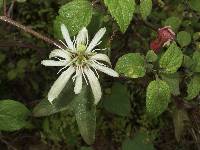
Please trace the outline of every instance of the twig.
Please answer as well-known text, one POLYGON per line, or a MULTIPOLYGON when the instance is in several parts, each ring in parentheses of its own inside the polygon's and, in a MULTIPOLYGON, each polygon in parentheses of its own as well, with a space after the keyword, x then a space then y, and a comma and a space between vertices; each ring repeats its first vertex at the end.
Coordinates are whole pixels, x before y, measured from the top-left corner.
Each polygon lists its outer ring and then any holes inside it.
POLYGON ((23 25, 18 22, 17 22, 6 16, 0 16, 0 20, 12 25, 17 27, 25 31, 25 32, 29 33, 38 38, 41 39, 46 42, 50 44, 56 46, 54 45, 58 45, 63 48, 65 47, 60 43, 51 39, 51 38, 45 36, 27 27, 23 25))
POLYGON ((10 41, 4 41, 0 40, 0 48, 9 47, 14 47, 27 48, 36 50, 40 49, 41 50, 46 50, 44 48, 36 46, 36 45, 28 43, 26 43, 23 41, 12 41, 14 40, 10 41))

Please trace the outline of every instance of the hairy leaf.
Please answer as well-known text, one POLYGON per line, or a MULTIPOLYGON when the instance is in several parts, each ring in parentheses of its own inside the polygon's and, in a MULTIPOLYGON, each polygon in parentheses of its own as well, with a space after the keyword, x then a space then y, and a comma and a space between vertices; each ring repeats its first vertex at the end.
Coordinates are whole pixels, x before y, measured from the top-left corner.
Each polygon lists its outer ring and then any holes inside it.
POLYGON ((105 4, 108 8, 111 14, 115 19, 120 27, 121 31, 124 32, 125 32, 130 23, 130 22, 132 19, 135 8, 135 0, 104 0, 105 4))
POLYGON ((76 119, 81 135, 86 143, 90 145, 91 144, 94 142, 95 138, 96 120, 96 107, 94 103, 94 99, 92 94, 87 86, 83 86, 83 88, 80 94, 76 96, 74 100, 72 105, 75 115, 76 119))
POLYGON ((177 40, 178 42, 181 46, 182 47, 189 45, 191 42, 191 37, 190 33, 189 33, 185 31, 182 31, 178 33, 177 36, 177 40))
POLYGON ((28 116, 29 114, 30 116, 30 111, 24 105, 19 102, 12 100, 1 100, 0 103, 0 131, 13 131, 18 130, 26 126, 27 122, 26 120, 28 116))
POLYGON ((61 24, 65 24, 69 31, 71 36, 72 36, 78 33, 82 28, 87 26, 90 22, 92 17, 92 8, 91 3, 85 0, 76 0, 71 2, 70 2, 65 5, 62 6, 59 11, 59 16, 57 16, 55 21, 54 22, 54 31, 56 36, 60 38, 62 38, 61 34, 61 30, 60 28, 61 24))
POLYGON ((200 52, 199 51, 195 51, 193 54, 192 61, 193 59, 192 71, 196 72, 200 72, 200 52))
POLYGON ((140 12, 142 16, 142 17, 145 21, 147 17, 151 12, 152 8, 152 0, 140 0, 140 12))
POLYGON ((175 95, 179 95, 180 94, 180 90, 179 86, 180 78, 178 73, 174 73, 176 74, 165 74, 161 75, 162 79, 163 80, 168 84, 170 88, 171 94, 175 95))
POLYGON ((168 105, 168 104, 170 101, 170 90, 169 86, 166 82, 159 79, 158 79, 151 82, 150 83, 147 88, 146 101, 146 105, 147 111, 152 117, 156 117, 158 116, 167 109, 168 105))
POLYGON ((199 85, 200 81, 200 76, 199 75, 195 75, 191 80, 188 85, 187 92, 188 95, 187 95, 186 99, 190 100, 194 98, 199 94, 200 90, 200 83, 199 85))
POLYGON ((144 76, 146 71, 145 70, 144 57, 142 56, 138 53, 128 53, 130 54, 126 54, 119 58, 119 59, 116 65, 116 71, 122 74, 127 77, 133 78, 137 78, 142 77, 144 76))
POLYGON ((130 95, 127 90, 127 88, 123 85, 119 83, 115 83, 112 87, 111 95, 109 95, 105 96, 104 101, 103 99, 103 104, 106 110, 110 112, 114 113, 121 116, 127 116, 130 112, 131 108, 130 99, 130 95))
POLYGON ((175 132, 175 136, 178 142, 179 142, 182 135, 184 131, 185 125, 185 121, 188 121, 189 119, 186 111, 178 109, 176 109, 173 113, 173 120, 175 132))
POLYGON ((164 69, 165 69, 166 74, 167 73, 174 73, 178 70, 182 63, 183 59, 183 54, 181 50, 176 44, 177 43, 172 43, 170 46, 161 58, 159 62, 160 63, 160 67, 164 69))

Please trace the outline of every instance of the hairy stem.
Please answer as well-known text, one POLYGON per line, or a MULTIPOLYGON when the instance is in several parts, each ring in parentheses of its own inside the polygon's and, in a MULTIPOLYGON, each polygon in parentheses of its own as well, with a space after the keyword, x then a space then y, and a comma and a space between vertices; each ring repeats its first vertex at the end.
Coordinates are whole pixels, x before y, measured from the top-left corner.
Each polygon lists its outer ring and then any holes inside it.
POLYGON ((28 33, 29 33, 38 38, 41 39, 46 42, 52 45, 57 45, 63 48, 64 48, 62 44, 59 42, 55 41, 50 38, 39 33, 23 25, 16 21, 15 21, 10 18, 6 16, 0 16, 0 20, 12 25, 17 27, 23 30, 28 33))

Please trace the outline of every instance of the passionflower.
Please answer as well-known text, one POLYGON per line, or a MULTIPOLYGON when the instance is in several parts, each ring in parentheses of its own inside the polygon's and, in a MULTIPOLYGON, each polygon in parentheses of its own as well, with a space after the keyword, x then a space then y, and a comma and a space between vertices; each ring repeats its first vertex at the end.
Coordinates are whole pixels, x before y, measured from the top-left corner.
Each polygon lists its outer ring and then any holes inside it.
POLYGON ((62 66, 58 73, 62 72, 58 79, 54 83, 48 93, 48 99, 50 103, 59 95, 72 76, 72 79, 75 83, 74 90, 75 94, 79 94, 81 92, 83 81, 83 77, 87 85, 89 83, 93 93, 96 105, 100 101, 102 94, 101 87, 98 78, 99 76, 97 70, 114 77, 118 77, 119 75, 117 72, 107 66, 107 65, 111 65, 110 59, 107 55, 100 53, 96 52, 104 49, 94 49, 101 43, 101 39, 106 32, 106 28, 101 28, 95 35, 89 44, 88 36, 88 32, 85 27, 79 32, 77 36, 73 42, 70 38, 69 33, 65 25, 62 23, 61 28, 62 34, 67 44, 61 41, 66 48, 63 48, 58 45, 55 45, 59 48, 52 51, 49 56, 50 60, 44 60, 40 63, 45 66, 62 66))

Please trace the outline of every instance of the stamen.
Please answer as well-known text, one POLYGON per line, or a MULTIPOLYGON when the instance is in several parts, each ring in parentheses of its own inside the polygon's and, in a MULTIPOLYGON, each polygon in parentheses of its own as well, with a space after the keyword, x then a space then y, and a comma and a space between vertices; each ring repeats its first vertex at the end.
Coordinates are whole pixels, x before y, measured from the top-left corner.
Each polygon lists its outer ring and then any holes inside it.
POLYGON ((105 64, 101 63, 96 60, 92 60, 93 62, 99 64, 99 65, 107 67, 105 64))
POLYGON ((83 69, 82 65, 81 68, 80 68, 85 81, 86 81, 87 86, 88 84, 88 83, 87 79, 83 70, 83 69))
POLYGON ((97 76, 99 79, 99 75, 96 68, 94 66, 93 69, 94 69, 97 76))
POLYGON ((67 49, 68 47, 62 40, 59 40, 67 49))
POLYGON ((55 43, 53 44, 62 50, 66 51, 63 49, 63 48, 55 43))

